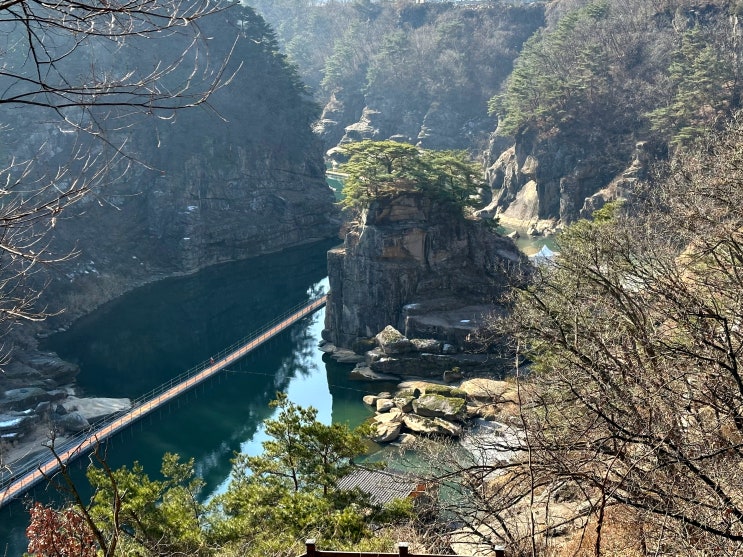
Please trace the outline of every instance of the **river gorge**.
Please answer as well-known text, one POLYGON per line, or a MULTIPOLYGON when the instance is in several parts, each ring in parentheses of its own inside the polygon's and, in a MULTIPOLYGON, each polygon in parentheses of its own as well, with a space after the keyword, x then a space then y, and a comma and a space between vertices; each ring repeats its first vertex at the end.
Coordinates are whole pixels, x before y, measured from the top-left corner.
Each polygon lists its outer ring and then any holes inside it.
MULTIPOLYGON (((308 297, 308 293, 325 287, 326 253, 332 243, 325 242, 239 262, 213 266, 193 275, 149 284, 113 301, 75 323, 69 331, 51 336, 42 346, 81 366, 77 387, 87 396, 136 397, 216 353, 308 297)), ((108 442, 108 461, 116 467, 139 461, 150 475, 157 476, 163 454, 170 451, 195 460, 197 473, 205 479, 204 498, 222 489, 228 480, 234 451, 256 453, 261 447, 260 423, 272 413, 268 405, 278 391, 286 391, 297 404, 317 407, 322 421, 345 421, 355 426, 371 414, 361 401, 362 395, 378 392, 384 385, 348 380, 349 365, 337 364, 318 349, 325 311, 320 311, 292 327, 225 372, 153 416, 144 419, 108 442)), ((15 502, 0 511, 0 553, 12 557, 26 551, 24 530, 29 518, 22 502, 15 502)), ((42 500, 53 496, 41 485, 30 495, 42 500)), ((80 469, 88 461, 80 459, 80 469)))

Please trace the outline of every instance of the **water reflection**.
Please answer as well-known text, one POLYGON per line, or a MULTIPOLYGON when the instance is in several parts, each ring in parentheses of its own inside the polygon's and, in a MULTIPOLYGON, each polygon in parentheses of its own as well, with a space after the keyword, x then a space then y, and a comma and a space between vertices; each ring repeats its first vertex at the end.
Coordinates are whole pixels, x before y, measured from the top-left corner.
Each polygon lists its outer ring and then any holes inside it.
POLYGON ((90 395, 136 397, 237 341, 305 299, 309 291, 317 288, 326 273, 325 253, 331 244, 325 243, 241 262, 212 267, 192 276, 166 280, 148 285, 110 303, 78 322, 69 332, 51 337, 45 347, 82 366, 78 384, 90 395))
MULTIPOLYGON (((216 266, 192 276, 158 282, 129 293, 76 323, 70 331, 49 338, 42 348, 56 351, 63 357, 80 365, 79 385, 86 395, 125 397, 137 397, 237 341, 308 297, 309 293, 325 287, 326 253, 332 244, 324 243, 232 264, 216 266)), ((205 479, 208 493, 221 486, 229 475, 233 453, 242 450, 257 451, 260 447, 259 425, 272 414, 268 404, 279 390, 297 393, 297 403, 319 407, 321 417, 329 421, 333 407, 321 354, 316 348, 322 326, 322 311, 282 333, 221 374, 118 435, 107 444, 107 461, 116 468, 139 460, 148 474, 157 478, 163 453, 171 451, 195 460, 198 473, 205 479)), ((20 503, 8 506, 0 512, 0 555, 19 556, 26 550, 23 533, 28 517, 20 503)), ((32 495, 43 500, 52 497, 39 489, 32 495)), ((83 482, 83 460, 76 477, 83 482)))
MULTIPOLYGON (((193 276, 154 283, 133 292, 79 321, 71 331, 49 338, 45 347, 82 366, 78 383, 87 395, 136 397, 237 341, 326 286, 326 252, 333 244, 320 244, 248 261, 213 267, 193 276)), ((279 390, 286 392, 294 403, 317 408, 320 421, 345 422, 354 427, 372 414, 361 402, 362 395, 391 389, 392 385, 348 380, 350 367, 326 358, 317 348, 325 316, 322 310, 288 329, 211 380, 113 438, 107 445, 108 462, 115 468, 138 460, 150 476, 157 478, 163 453, 173 452, 195 460, 197 473, 206 480, 205 499, 225 489, 230 476, 232 456, 237 451, 258 455, 264 437, 260 424, 273 413, 268 404, 279 390)), ((0 510, 0 556, 8 543, 7 557, 19 556, 25 549, 23 532, 28 518, 20 503, 0 510)), ((43 500, 53 496, 37 489, 32 495, 43 500)), ((83 459, 76 477, 83 482, 83 459)))

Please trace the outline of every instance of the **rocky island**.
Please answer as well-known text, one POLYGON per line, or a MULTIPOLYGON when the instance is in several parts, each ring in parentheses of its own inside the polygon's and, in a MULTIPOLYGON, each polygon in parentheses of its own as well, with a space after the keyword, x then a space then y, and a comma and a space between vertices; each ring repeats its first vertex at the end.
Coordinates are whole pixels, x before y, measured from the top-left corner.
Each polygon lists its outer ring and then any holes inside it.
POLYGON ((430 338, 461 345, 481 323, 482 318, 501 307, 501 298, 512 281, 520 280, 529 263, 510 239, 500 235, 481 221, 463 217, 462 213, 421 193, 402 193, 372 201, 362 220, 352 225, 346 234, 343 245, 328 253, 330 292, 326 315, 326 340, 340 347, 351 347, 358 340, 373 336, 390 324, 408 337, 430 338))

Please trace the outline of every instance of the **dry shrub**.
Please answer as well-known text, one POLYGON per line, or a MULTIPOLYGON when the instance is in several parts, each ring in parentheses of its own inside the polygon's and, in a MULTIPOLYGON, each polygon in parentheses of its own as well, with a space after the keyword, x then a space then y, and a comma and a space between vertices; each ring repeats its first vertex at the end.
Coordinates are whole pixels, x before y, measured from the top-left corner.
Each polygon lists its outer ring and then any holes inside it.
MULTIPOLYGON (((601 534, 601 549, 600 556, 605 557, 641 557, 645 555, 642 537, 643 532, 642 525, 636 512, 629 507, 616 505, 606 508, 601 534)), ((588 522, 585 529, 576 531, 569 535, 563 543, 554 545, 548 553, 549 557, 592 557, 596 555, 597 519, 594 515, 588 522)))

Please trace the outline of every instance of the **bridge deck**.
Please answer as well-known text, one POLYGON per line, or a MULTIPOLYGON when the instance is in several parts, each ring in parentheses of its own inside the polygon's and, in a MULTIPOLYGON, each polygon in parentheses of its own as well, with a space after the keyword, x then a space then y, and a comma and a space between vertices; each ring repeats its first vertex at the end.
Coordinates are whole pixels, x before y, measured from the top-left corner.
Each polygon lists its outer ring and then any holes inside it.
POLYGON ((146 415, 171 401, 188 390, 208 379, 304 317, 313 313, 325 305, 328 296, 324 295, 316 299, 276 320, 248 338, 218 354, 217 357, 190 370, 135 402, 130 410, 115 415, 93 425, 93 429, 65 443, 58 451, 59 461, 50 452, 41 459, 26 464, 18 470, 12 472, 13 464, 9 466, 11 472, 5 479, 0 478, 0 508, 42 480, 58 471, 61 464, 66 464, 146 415))

